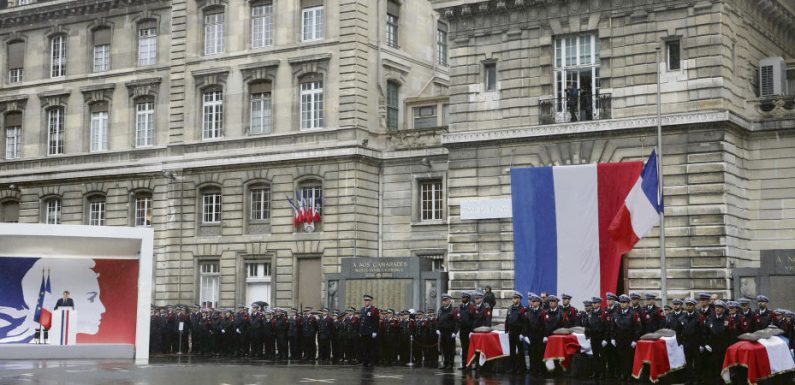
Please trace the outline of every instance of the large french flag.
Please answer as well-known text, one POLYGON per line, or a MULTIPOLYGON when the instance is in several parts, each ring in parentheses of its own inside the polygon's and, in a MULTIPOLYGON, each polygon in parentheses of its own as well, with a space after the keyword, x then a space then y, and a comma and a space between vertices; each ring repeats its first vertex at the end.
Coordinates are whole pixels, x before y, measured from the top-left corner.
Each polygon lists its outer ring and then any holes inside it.
POLYGON ((514 239, 515 273, 515 288, 522 292, 533 291, 564 292, 573 296, 577 302, 616 289, 622 252, 607 231, 619 211, 625 206, 625 199, 640 175, 644 163, 638 162, 609 163, 569 166, 523 168, 511 170, 514 239))
POLYGON ((662 206, 662 200, 659 196, 659 183, 656 151, 653 151, 649 159, 646 163, 639 178, 635 182, 627 196, 624 204, 610 225, 608 231, 617 245, 618 251, 622 254, 632 250, 633 246, 650 230, 659 223, 662 206))

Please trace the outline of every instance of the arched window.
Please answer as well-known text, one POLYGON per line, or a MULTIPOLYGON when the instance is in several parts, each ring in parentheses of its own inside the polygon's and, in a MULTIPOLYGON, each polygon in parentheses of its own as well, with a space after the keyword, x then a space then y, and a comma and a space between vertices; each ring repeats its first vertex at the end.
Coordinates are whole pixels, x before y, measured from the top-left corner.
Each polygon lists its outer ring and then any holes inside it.
POLYGON ((153 217, 153 201, 151 192, 147 191, 139 191, 134 194, 132 211, 133 209, 133 222, 134 226, 151 226, 153 217))
POLYGON ((270 81, 260 81, 250 84, 249 88, 250 102, 250 113, 251 119, 249 133, 253 135, 271 133, 273 129, 272 94, 271 95, 272 86, 270 81))
POLYGON ((42 205, 42 222, 48 224, 60 224, 61 222, 62 203, 60 197, 50 197, 43 200, 42 205))
POLYGON ((86 202, 86 217, 87 219, 86 224, 94 226, 101 226, 106 225, 106 199, 104 195, 100 194, 94 194, 87 197, 86 202))

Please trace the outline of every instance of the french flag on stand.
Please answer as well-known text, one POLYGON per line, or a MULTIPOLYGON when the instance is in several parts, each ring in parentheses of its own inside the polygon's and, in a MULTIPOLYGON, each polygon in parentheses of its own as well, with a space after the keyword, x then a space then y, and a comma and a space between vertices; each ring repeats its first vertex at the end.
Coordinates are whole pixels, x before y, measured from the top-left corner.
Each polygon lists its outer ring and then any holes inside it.
POLYGON ((642 230, 640 226, 634 227, 635 213, 647 223, 646 213, 654 211, 634 209, 635 201, 628 198, 639 184, 645 192, 649 184, 657 185, 656 176, 643 179, 641 171, 656 170, 656 155, 652 153, 653 165, 645 168, 641 161, 567 166, 521 168, 511 170, 514 240, 515 290, 569 294, 577 301, 616 290, 621 257, 627 250, 624 246, 634 244, 644 233, 636 234, 634 241, 616 242, 608 230, 614 222, 626 226, 619 219, 619 213, 629 210, 631 222, 628 228, 642 230))

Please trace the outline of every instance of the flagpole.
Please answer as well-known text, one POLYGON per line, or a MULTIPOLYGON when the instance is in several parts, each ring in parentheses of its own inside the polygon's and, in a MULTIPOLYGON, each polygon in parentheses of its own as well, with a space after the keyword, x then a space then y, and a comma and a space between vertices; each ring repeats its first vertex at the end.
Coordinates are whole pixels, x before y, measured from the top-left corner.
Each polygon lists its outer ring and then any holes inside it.
POLYGON ((664 204, 663 194, 664 190, 663 173, 663 146, 662 135, 661 112, 661 95, 660 53, 661 48, 657 47, 656 52, 656 68, 657 72, 656 91, 657 95, 656 99, 657 115, 657 144, 658 148, 657 155, 657 167, 659 184, 658 189, 659 202, 662 206, 660 212, 660 242, 659 246, 660 254, 661 282, 661 306, 667 305, 667 273, 665 247, 665 227, 664 204))

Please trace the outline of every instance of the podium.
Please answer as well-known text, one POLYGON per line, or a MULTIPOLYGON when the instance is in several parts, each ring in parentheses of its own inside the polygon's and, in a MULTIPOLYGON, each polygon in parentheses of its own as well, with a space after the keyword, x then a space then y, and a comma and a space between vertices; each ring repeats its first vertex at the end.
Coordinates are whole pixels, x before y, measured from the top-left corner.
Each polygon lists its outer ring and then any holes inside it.
POLYGON ((52 324, 49 333, 49 341, 51 345, 75 345, 76 343, 78 313, 71 307, 61 307, 57 310, 52 311, 52 324))

